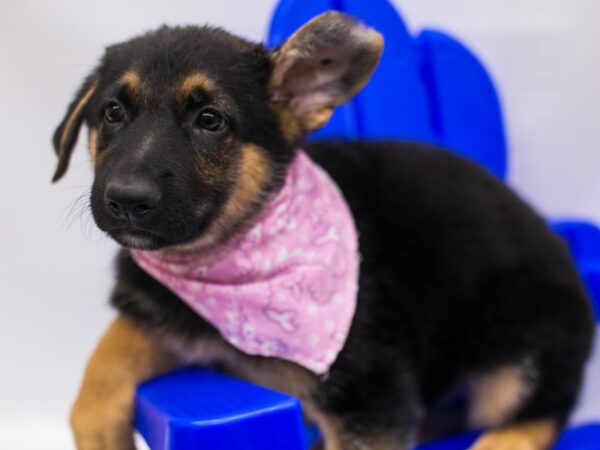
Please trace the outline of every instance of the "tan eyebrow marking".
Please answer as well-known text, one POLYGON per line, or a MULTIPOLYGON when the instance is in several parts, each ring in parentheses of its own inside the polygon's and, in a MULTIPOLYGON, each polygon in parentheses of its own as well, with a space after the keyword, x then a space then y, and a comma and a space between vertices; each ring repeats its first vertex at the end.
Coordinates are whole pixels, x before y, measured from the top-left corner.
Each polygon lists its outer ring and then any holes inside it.
POLYGON ((202 73, 196 72, 186 77, 181 84, 179 90, 180 99, 184 100, 196 89, 201 89, 208 92, 212 92, 216 90, 216 85, 213 79, 202 73))
POLYGON ((139 102, 141 95, 141 85, 142 87, 141 79, 138 73, 134 71, 130 70, 123 74, 120 81, 127 89, 131 99, 134 102, 139 102))

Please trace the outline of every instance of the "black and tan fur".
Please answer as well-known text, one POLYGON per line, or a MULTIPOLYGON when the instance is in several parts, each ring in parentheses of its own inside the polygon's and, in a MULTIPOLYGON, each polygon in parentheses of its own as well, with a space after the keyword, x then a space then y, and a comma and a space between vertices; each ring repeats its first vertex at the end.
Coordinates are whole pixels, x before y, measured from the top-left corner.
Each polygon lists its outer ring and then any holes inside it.
MULTIPOLYGON (((71 417, 78 450, 132 449, 132 403, 136 384, 173 367, 198 363, 212 365, 237 376, 299 396, 309 419, 318 423, 325 436, 325 450, 407 449, 424 418, 443 408, 445 395, 459 386, 469 392, 463 424, 492 428, 474 445, 476 450, 547 450, 567 419, 577 397, 594 327, 588 302, 564 245, 526 204, 483 169, 447 151, 418 144, 387 142, 310 142, 304 148, 337 181, 351 208, 360 234, 361 266, 358 306, 349 337, 327 377, 319 377, 288 361, 245 355, 225 342, 216 330, 142 270, 122 250, 117 261, 117 282, 111 299, 120 314, 99 345, 90 362, 71 417)), ((152 249, 176 247, 194 252, 220 245, 246 228, 283 183, 286 171, 303 136, 326 123, 334 108, 349 99, 368 81, 382 50, 382 36, 345 16, 331 12, 308 23, 274 52, 211 27, 163 28, 110 48, 98 66, 84 82, 53 139, 59 159, 54 181, 63 177, 81 125, 87 123, 95 174, 90 207, 97 225, 125 247, 152 249)))

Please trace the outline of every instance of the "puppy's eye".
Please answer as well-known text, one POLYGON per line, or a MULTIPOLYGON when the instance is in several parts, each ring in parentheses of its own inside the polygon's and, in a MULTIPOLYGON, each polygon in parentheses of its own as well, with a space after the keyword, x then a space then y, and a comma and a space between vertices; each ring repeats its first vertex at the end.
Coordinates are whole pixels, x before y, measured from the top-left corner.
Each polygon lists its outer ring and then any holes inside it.
POLYGON ((198 126, 206 130, 213 132, 221 131, 225 128, 227 124, 225 119, 216 109, 208 108, 201 111, 196 120, 198 126))
POLYGON ((105 120, 110 123, 116 123, 121 122, 124 118, 124 111, 122 106, 115 102, 108 102, 103 106, 104 116, 105 120))

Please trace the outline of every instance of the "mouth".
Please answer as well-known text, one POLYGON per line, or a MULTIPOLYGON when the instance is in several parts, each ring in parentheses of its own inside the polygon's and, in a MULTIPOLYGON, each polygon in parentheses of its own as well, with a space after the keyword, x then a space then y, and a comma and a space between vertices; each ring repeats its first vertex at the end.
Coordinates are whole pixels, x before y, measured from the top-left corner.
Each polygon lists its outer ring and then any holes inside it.
POLYGON ((155 250, 160 248, 166 244, 165 240, 159 235, 150 231, 132 227, 124 227, 108 230, 107 232, 111 237, 115 241, 122 246, 129 249, 150 250, 155 250))

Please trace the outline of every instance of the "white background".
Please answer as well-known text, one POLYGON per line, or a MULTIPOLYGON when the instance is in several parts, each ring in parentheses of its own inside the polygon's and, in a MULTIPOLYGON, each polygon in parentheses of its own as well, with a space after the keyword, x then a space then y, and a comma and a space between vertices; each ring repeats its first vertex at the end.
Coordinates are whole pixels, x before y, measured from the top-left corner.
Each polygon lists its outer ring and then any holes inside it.
MULTIPOLYGON (((89 188, 92 177, 84 149, 80 144, 67 179, 52 187, 49 182, 56 161, 49 140, 77 86, 102 54, 103 47, 162 24, 215 24, 257 41, 264 37, 275 0, 245 1, 240 0, 98 1, 65 0, 53 2, 0 0, 0 215, 0 449, 65 449, 71 447, 66 422, 68 407, 76 391, 85 359, 113 314, 106 303, 111 286, 111 265, 116 246, 95 230, 87 212, 79 213, 81 203, 72 203, 89 188)), ((546 215, 586 217, 600 223, 600 178, 597 174, 600 163, 600 60, 598 24, 600 9, 599 0, 395 0, 412 30, 435 26, 459 37, 487 63, 503 98, 511 147, 510 183, 546 215)), ((589 418, 591 409, 585 406, 578 418, 589 418)), ((591 392, 584 396, 590 404, 591 392)))

